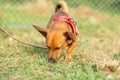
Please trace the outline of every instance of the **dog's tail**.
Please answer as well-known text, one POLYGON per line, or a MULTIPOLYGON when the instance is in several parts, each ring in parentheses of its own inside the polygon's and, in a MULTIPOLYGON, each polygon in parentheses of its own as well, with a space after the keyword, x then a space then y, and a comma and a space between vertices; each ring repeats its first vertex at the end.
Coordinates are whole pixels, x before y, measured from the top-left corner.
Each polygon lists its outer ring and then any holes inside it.
POLYGON ((57 6, 56 4, 55 12, 59 11, 57 10, 62 10, 63 12, 68 13, 68 7, 65 1, 63 0, 59 0, 57 6))

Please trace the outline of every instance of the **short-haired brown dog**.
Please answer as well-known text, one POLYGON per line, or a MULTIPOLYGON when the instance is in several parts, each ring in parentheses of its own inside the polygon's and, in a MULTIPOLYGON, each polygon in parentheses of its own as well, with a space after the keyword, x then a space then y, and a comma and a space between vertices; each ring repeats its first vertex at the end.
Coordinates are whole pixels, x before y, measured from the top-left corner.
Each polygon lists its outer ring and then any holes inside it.
POLYGON ((68 14, 68 8, 66 4, 63 0, 59 0, 58 3, 55 8, 55 14, 51 17, 47 26, 47 28, 41 28, 37 26, 32 26, 36 29, 46 38, 46 46, 47 46, 49 50, 48 55, 48 61, 51 62, 56 62, 56 60, 58 60, 61 53, 65 47, 68 47, 66 54, 66 58, 67 60, 71 60, 72 57, 71 56, 72 52, 76 45, 77 35, 76 22, 71 19, 68 14))

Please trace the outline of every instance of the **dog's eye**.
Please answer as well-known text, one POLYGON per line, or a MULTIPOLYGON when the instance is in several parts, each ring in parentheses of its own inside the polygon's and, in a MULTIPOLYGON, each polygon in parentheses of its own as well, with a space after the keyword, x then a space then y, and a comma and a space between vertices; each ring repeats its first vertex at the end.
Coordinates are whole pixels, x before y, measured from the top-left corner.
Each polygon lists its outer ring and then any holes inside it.
POLYGON ((56 47, 55 50, 59 50, 60 48, 61 47, 56 47))
POLYGON ((47 46, 48 49, 51 49, 49 48, 51 47, 47 46))

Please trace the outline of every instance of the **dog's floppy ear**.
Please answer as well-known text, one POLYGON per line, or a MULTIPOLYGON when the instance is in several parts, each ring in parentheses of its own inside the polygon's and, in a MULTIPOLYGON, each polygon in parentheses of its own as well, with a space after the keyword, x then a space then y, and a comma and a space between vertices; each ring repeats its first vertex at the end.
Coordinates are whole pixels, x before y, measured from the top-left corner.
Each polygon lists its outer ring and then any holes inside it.
POLYGON ((43 28, 33 25, 33 27, 37 30, 45 37, 46 37, 48 30, 47 28, 43 28))
POLYGON ((71 32, 65 32, 63 33, 67 40, 72 40, 74 42, 77 40, 76 35, 71 32))

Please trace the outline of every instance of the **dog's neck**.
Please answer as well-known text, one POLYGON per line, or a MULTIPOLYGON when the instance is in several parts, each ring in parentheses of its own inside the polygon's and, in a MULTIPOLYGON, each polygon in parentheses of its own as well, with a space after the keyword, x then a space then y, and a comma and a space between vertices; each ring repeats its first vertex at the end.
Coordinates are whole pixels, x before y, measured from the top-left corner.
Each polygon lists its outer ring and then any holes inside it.
MULTIPOLYGON (((54 22, 63 22, 67 23, 70 27, 74 35, 77 35, 78 33, 77 27, 76 26, 76 22, 68 16, 58 16, 54 18, 54 22)), ((67 40, 67 44, 69 45, 74 41, 71 40, 67 40)))

